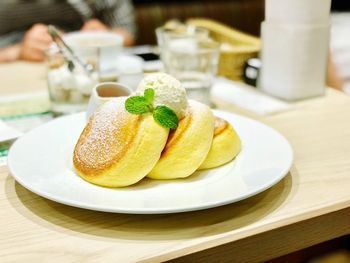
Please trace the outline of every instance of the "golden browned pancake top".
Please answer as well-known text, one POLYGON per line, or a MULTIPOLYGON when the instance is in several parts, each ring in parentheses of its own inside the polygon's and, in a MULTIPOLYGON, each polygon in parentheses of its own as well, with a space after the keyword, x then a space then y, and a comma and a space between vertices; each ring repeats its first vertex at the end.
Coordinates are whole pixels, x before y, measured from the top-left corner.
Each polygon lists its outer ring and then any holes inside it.
POLYGON ((124 100, 120 99, 116 100, 112 100, 107 102, 95 112, 84 129, 75 147, 73 160, 75 168, 87 175, 96 175, 108 168, 122 158, 130 147, 136 135, 140 121, 141 115, 136 115, 128 113, 124 107, 124 100))
POLYGON ((228 128, 229 128, 229 123, 225 120, 221 118, 217 117, 215 117, 214 130, 214 137, 219 135, 220 134, 225 130, 228 128))
POLYGON ((173 146, 177 144, 177 143, 181 138, 186 130, 190 125, 192 121, 192 115, 190 107, 192 106, 189 106, 188 110, 185 116, 185 117, 180 120, 177 128, 175 129, 177 130, 172 130, 170 131, 168 139, 164 149, 163 150, 161 154, 161 156, 163 156, 167 154, 168 150, 172 148, 173 146))
MULTIPOLYGON (((198 115, 199 109, 197 105, 199 102, 194 101, 190 100, 189 103, 185 117, 180 120, 178 126, 175 130, 171 130, 165 147, 162 152, 161 157, 165 156, 169 151, 173 147, 178 144, 179 140, 183 137, 186 131, 192 124, 194 120, 194 111, 196 110, 198 115), (193 107, 197 107, 196 109, 193 107)), ((225 122, 227 122, 225 120, 221 119, 219 119, 225 122)), ((206 114, 205 110, 203 113, 206 114)))
POLYGON ((167 148, 169 148, 176 144, 177 142, 182 136, 184 132, 190 124, 192 120, 192 116, 191 112, 188 112, 184 118, 179 121, 179 124, 176 130, 172 130, 169 134, 169 135, 166 146, 163 151, 163 152, 167 150, 167 148))

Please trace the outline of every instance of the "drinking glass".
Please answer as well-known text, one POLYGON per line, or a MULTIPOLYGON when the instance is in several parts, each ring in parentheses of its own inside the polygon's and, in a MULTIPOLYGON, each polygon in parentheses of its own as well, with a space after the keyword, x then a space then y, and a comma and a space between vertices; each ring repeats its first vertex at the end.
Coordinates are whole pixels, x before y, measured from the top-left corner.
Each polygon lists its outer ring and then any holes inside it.
POLYGON ((166 72, 178 79, 186 90, 187 94, 190 99, 194 99, 204 103, 210 105, 210 92, 212 84, 217 72, 219 60, 219 44, 208 37, 204 38, 193 35, 171 34, 166 37, 161 49, 161 56, 166 72))
POLYGON ((188 38, 194 37, 198 39, 205 39, 209 37, 209 31, 205 28, 199 27, 192 25, 184 26, 186 25, 181 24, 181 26, 171 27, 172 28, 166 27, 158 27, 156 30, 157 45, 161 48, 166 44, 169 39, 179 37, 190 37, 188 38))
POLYGON ((51 110, 54 115, 68 114, 86 110, 87 105, 92 89, 98 82, 98 75, 95 66, 92 72, 88 73, 77 63, 73 63, 74 66, 70 63, 65 54, 63 54, 57 46, 53 45, 46 51, 47 77, 48 88, 51 104, 51 110))

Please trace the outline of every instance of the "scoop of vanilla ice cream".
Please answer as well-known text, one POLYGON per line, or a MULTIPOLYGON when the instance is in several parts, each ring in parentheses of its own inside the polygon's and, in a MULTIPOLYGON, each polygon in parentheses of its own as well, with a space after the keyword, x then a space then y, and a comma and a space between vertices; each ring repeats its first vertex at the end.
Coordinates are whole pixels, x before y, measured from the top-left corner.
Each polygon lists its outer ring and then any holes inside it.
POLYGON ((186 91, 178 80, 171 76, 165 73, 155 73, 147 76, 140 82, 136 91, 136 95, 143 95, 144 90, 150 88, 154 89, 155 93, 153 104, 154 107, 161 105, 169 106, 176 114, 179 119, 184 118, 185 114, 188 104, 186 93, 186 91))

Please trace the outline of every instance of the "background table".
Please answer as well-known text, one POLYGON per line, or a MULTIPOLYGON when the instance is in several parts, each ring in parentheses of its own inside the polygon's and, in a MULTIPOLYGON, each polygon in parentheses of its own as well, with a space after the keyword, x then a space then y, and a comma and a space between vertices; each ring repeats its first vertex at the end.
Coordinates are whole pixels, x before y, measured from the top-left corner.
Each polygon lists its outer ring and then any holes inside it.
MULTIPOLYGON (((290 141, 295 153, 295 161, 290 173, 280 182, 270 189, 256 196, 234 204, 207 210, 177 214, 159 215, 129 215, 98 212, 75 208, 50 201, 32 193, 14 181, 5 165, 0 167, 0 262, 18 261, 33 262, 108 262, 127 262, 131 261, 154 262, 169 260, 180 262, 259 262, 304 248, 308 246, 350 233, 350 98, 337 91, 328 90, 326 96, 295 103, 289 110, 269 116, 250 115, 277 129, 290 141)), ((21 80, 23 64, 14 64, 9 66, 0 65, 0 95, 5 94, 44 89, 43 81, 38 77, 29 82, 25 78, 21 80)), ((32 76, 41 76, 41 65, 29 65, 33 71, 32 76)), ((217 101, 222 109, 240 111, 236 107, 217 101)))

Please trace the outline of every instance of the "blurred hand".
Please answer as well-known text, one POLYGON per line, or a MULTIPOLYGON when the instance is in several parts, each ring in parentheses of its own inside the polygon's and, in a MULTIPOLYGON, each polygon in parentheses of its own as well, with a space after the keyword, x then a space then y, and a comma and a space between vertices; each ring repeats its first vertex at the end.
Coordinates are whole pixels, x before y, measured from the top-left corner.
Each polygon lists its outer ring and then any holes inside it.
POLYGON ((97 19, 91 19, 84 23, 84 24, 81 29, 81 31, 107 31, 112 32, 118 34, 123 37, 125 46, 129 46, 133 44, 134 42, 134 37, 125 29, 120 27, 114 28, 110 28, 99 20, 97 19))
POLYGON ((41 24, 34 24, 25 34, 21 44, 21 48, 19 57, 24 60, 35 61, 43 61, 45 57, 45 51, 49 46, 52 42, 52 38, 47 31, 47 25, 41 24))
POLYGON ((82 25, 81 31, 108 31, 109 29, 106 25, 99 20, 97 19, 91 19, 87 21, 86 21, 83 26, 82 25))

